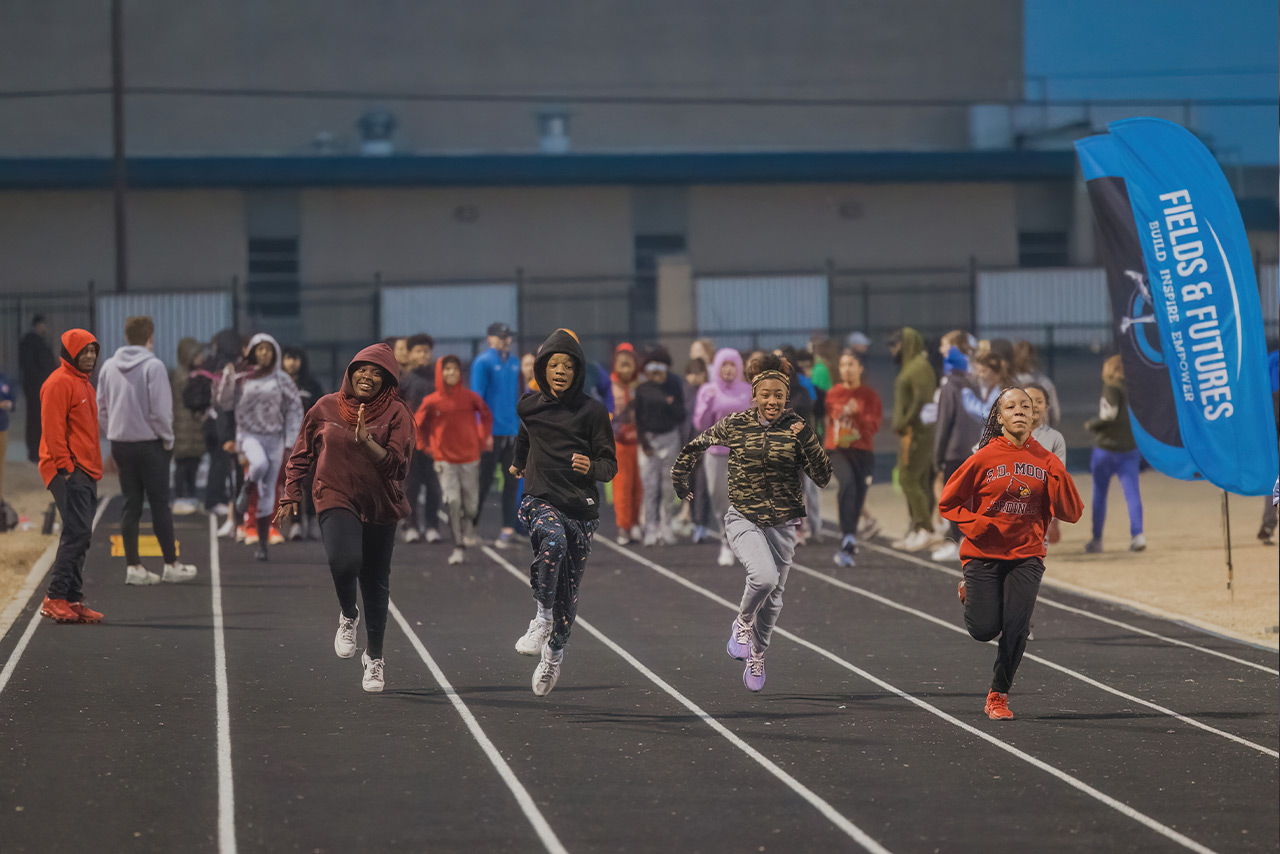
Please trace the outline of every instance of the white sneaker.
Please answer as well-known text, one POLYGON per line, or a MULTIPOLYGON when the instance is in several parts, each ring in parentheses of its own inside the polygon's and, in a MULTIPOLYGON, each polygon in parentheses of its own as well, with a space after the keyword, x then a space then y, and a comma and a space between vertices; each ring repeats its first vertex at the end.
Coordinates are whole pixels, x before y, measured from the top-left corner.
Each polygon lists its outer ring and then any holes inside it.
POLYGON ((360 617, 358 613, 356 618, 346 618, 340 610, 338 629, 335 636, 334 645, 335 652, 339 658, 347 659, 354 656, 356 649, 357 629, 360 617))
POLYGON ((1129 550, 1133 552, 1139 552, 1145 550, 1147 544, 1146 539, 1144 534, 1138 534, 1132 538, 1129 550))
POLYGON ((933 549, 930 556, 932 560, 942 562, 947 562, 959 559, 958 546, 955 542, 948 541, 937 548, 933 549))
POLYGON ((228 515, 224 523, 219 528, 216 535, 220 538, 227 538, 233 536, 236 530, 235 520, 233 515, 228 515))
POLYGON ((428 528, 424 536, 425 542, 429 544, 432 544, 440 542, 442 538, 439 532, 434 528, 428 528))
POLYGON ((917 529, 907 536, 903 542, 902 548, 907 551, 918 551, 929 545, 933 539, 933 534, 931 530, 927 529, 917 529))
POLYGON ((617 545, 625 546, 631 544, 631 539, 629 535, 626 531, 622 531, 616 538, 617 545))
POLYGON ((542 646, 540 663, 535 669, 532 679, 532 689, 535 695, 540 697, 545 696, 554 688, 558 680, 564 650, 552 651, 549 644, 542 646))
POLYGON ((302 525, 298 522, 294 522, 289 529, 288 539, 291 541, 297 542, 302 540, 304 536, 304 530, 302 525))
POLYGON ((195 499, 187 498, 181 498, 173 500, 171 511, 174 515, 182 516, 194 514, 198 510, 198 505, 195 499))
POLYGON ((523 655, 538 655, 552 633, 552 621, 535 617, 529 624, 527 631, 515 644, 516 651, 523 655))
POLYGON ((721 546, 717 561, 718 565, 724 567, 733 567, 736 561, 735 557, 729 545, 725 544, 721 546))
POLYGON ((364 668, 362 683, 363 690, 368 693, 379 693, 383 691, 385 685, 384 668, 384 659, 371 659, 366 652, 361 654, 364 668))
POLYGON ((459 565, 463 563, 465 558, 465 549, 456 546, 452 551, 447 560, 447 565, 459 565))
MULTIPOLYGON (((474 535, 468 535, 463 537, 463 547, 474 548, 481 546, 481 542, 480 538, 474 535)), ((506 542, 500 539, 498 542, 506 542)), ((505 545, 500 548, 507 548, 505 545)))
POLYGON ((660 530, 659 535, 659 540, 663 545, 672 546, 677 543, 676 534, 672 528, 665 528, 660 530))
POLYGON ((224 503, 219 503, 212 508, 211 512, 219 516, 229 515, 230 511, 230 508, 228 504, 224 503))
POLYGON ((157 584, 161 582, 161 576, 157 573, 146 570, 142 565, 129 565, 126 570, 126 584, 144 586, 157 584))
POLYGON ((638 525, 634 525, 629 532, 630 539, 633 541, 641 541, 643 536, 642 528, 638 525))
POLYGON ((942 519, 933 526, 933 533, 938 537, 944 537, 949 533, 950 523, 947 519, 942 519))
POLYGON ((180 583, 193 580, 196 576, 198 571, 195 566, 179 562, 171 564, 165 564, 161 578, 162 581, 168 583, 180 583))
POLYGON ((658 541, 657 534, 646 534, 643 539, 642 543, 644 547, 652 547, 656 545, 658 541))
POLYGON ((404 532, 403 538, 403 542, 407 544, 416 543, 422 539, 422 533, 413 527, 407 527, 404 532))

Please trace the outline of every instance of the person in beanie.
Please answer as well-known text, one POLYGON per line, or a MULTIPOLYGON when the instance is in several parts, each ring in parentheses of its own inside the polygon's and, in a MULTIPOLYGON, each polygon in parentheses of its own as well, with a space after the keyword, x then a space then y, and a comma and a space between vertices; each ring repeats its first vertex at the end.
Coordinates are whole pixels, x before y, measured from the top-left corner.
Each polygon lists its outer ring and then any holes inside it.
POLYGON ((520 519, 529 532, 534 554, 529 576, 537 612, 524 635, 514 644, 518 653, 541 656, 531 680, 534 695, 546 696, 558 682, 564 652, 577 614, 579 591, 599 516, 597 483, 611 481, 617 471, 614 437, 607 408, 584 392, 586 360, 579 343, 567 330, 558 329, 539 347, 534 375, 540 391, 520 398, 518 409, 520 424, 510 475, 524 479, 520 519))
POLYGON ((413 417, 401 399, 398 388, 400 371, 392 349, 385 344, 375 344, 360 351, 348 366, 339 392, 321 397, 308 412, 287 463, 284 490, 276 520, 282 525, 297 511, 309 476, 323 541, 340 606, 339 621, 334 643, 335 654, 344 659, 354 657, 361 613, 357 605, 357 591, 363 594, 367 647, 363 656, 362 688, 369 693, 381 692, 385 684, 384 637, 389 605, 389 578, 398 522, 410 512, 403 487, 414 442, 413 417))
POLYGON ((102 474, 96 394, 89 379, 97 363, 100 345, 90 332, 76 328, 62 333, 62 363, 44 382, 40 390, 41 430, 38 467, 42 478, 53 497, 62 519, 62 529, 56 555, 50 571, 50 583, 40 611, 41 615, 60 623, 99 623, 104 615, 87 607, 83 601, 83 566, 91 541, 93 519, 97 503, 97 484, 102 474))
MULTIPOLYGON (((485 449, 481 459, 478 505, 481 510, 493 482, 496 466, 506 472, 512 461, 519 422, 515 405, 521 395, 521 358, 511 350, 515 332, 505 323, 495 321, 487 329, 489 349, 475 358, 471 364, 470 379, 471 390, 480 396, 493 415, 492 446, 485 449)), ((504 476, 502 494, 502 529, 494 546, 507 548, 515 531, 519 485, 515 480, 504 476)), ((479 512, 475 523, 479 527, 479 512)))
POLYGON ((923 337, 914 329, 905 326, 890 340, 890 353, 901 369, 895 381, 892 428, 899 438, 897 465, 900 486, 908 505, 910 529, 906 537, 897 546, 912 552, 927 546, 933 538, 931 470, 934 450, 934 424, 926 425, 920 416, 925 406, 932 401, 936 385, 936 376, 927 358, 923 337))
POLYGON ((635 417, 641 454, 639 462, 643 493, 644 545, 651 546, 661 542, 666 545, 674 545, 675 539, 671 526, 672 497, 667 476, 681 446, 680 431, 685 419, 684 395, 681 381, 670 372, 671 356, 664 347, 656 346, 646 354, 644 369, 646 380, 637 387, 635 394, 635 417))
POLYGON ((806 515, 801 474, 806 473, 822 488, 829 483, 833 468, 810 424, 787 407, 792 368, 784 358, 769 353, 748 359, 747 374, 753 391, 751 408, 726 416, 685 445, 670 473, 677 496, 689 495, 693 472, 704 452, 715 444, 729 449, 728 474, 730 507, 725 517, 725 535, 737 560, 746 568, 747 578, 738 613, 734 619, 726 649, 731 658, 746 661, 742 682, 752 693, 762 690, 766 682, 765 655, 783 603, 783 593, 795 551, 796 533, 806 515))

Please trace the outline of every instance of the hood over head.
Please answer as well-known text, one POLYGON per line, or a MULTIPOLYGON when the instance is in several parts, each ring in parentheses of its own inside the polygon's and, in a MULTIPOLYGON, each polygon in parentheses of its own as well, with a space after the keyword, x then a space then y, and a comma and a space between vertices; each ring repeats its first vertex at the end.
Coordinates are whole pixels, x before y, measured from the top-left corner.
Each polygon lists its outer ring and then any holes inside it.
MULTIPOLYGON (((274 337, 266 333, 258 333, 252 336, 245 350, 251 360, 253 352, 259 343, 266 342, 272 346, 275 354, 275 360, 269 372, 279 372, 283 373, 282 360, 282 350, 279 344, 274 337)), ((254 366, 256 368, 256 362, 254 366)))
POLYGON ((738 383, 746 384, 743 361, 741 355, 736 349, 726 347, 717 351, 709 371, 709 380, 717 384, 720 389, 725 390, 738 383), (727 363, 735 364, 738 372, 737 377, 733 383, 725 382, 720 375, 721 367, 727 363))
POLYGON ((455 354, 447 354, 435 360, 434 366, 435 386, 436 391, 447 395, 452 394, 464 386, 461 374, 462 370, 461 360, 455 354), (451 387, 445 382, 443 373, 446 362, 452 362, 458 366, 460 378, 458 383, 451 387))
POLYGON ((61 358, 72 369, 81 373, 75 363, 85 348, 91 344, 99 343, 94 335, 86 330, 78 328, 73 328, 64 332, 61 337, 62 348, 61 353, 61 358))
POLYGON ((557 329, 538 348, 534 369, 534 378, 545 397, 566 402, 571 402, 582 396, 585 383, 585 355, 575 336, 566 329, 557 329), (558 353, 568 354, 574 361, 575 367, 573 380, 564 394, 558 398, 551 393, 546 373, 547 366, 552 355, 558 353))
POLYGON ((389 389, 399 388, 399 366, 391 347, 383 343, 378 343, 364 348, 351 360, 344 373, 341 390, 347 397, 354 398, 354 390, 351 379, 355 369, 362 364, 372 364, 382 369, 384 382, 380 396, 389 389))
POLYGON ((903 327, 896 337, 901 341, 900 361, 904 364, 925 351, 924 339, 919 332, 910 327, 903 327))
POLYGON ((202 351, 203 345, 195 339, 190 337, 183 337, 178 343, 176 351, 178 368, 181 370, 189 370, 195 357, 202 351))

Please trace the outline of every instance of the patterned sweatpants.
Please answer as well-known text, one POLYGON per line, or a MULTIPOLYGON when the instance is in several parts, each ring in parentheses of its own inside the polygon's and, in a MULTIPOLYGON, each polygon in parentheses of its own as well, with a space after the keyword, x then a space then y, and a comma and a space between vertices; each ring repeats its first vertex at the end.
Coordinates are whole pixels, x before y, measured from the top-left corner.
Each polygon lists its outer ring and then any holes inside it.
POLYGON ((576 616, 580 586, 590 552, 592 537, 599 524, 597 520, 578 520, 567 517, 549 503, 533 496, 524 496, 519 511, 519 519, 529 532, 534 553, 530 569, 530 581, 534 599, 544 608, 552 608, 553 626, 548 645, 554 650, 562 649, 567 643, 576 616))

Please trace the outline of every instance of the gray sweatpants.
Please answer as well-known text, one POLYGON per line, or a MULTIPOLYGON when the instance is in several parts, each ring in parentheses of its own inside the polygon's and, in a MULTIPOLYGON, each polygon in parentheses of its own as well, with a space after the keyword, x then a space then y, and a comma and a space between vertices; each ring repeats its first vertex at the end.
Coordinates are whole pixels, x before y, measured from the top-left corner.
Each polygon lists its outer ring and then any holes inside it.
POLYGON ((706 480, 713 516, 717 522, 723 525, 723 519, 730 506, 728 496, 728 454, 719 455, 708 452, 702 458, 705 470, 706 480))
POLYGON ((472 535, 478 506, 480 461, 457 464, 436 460, 434 467, 441 490, 441 500, 446 506, 455 547, 462 547, 466 538, 472 535))
POLYGON ((760 651, 767 649, 771 634, 783 605, 783 592, 795 551, 796 529, 791 526, 773 526, 761 528, 747 519, 731 506, 724 518, 726 539, 738 561, 746 568, 746 584, 739 612, 740 621, 753 625, 754 646, 760 651))
POLYGON ((276 485, 286 451, 285 443, 281 435, 264 435, 239 431, 237 435, 239 449, 246 459, 248 464, 247 479, 256 485, 258 498, 257 510, 258 518, 275 516, 276 485))
POLYGON ((647 441, 653 453, 647 456, 642 449, 639 454, 639 464, 643 493, 643 511, 644 531, 647 536, 665 536, 670 534, 670 519, 674 495, 670 472, 681 447, 679 430, 673 430, 660 434, 646 434, 647 441))

